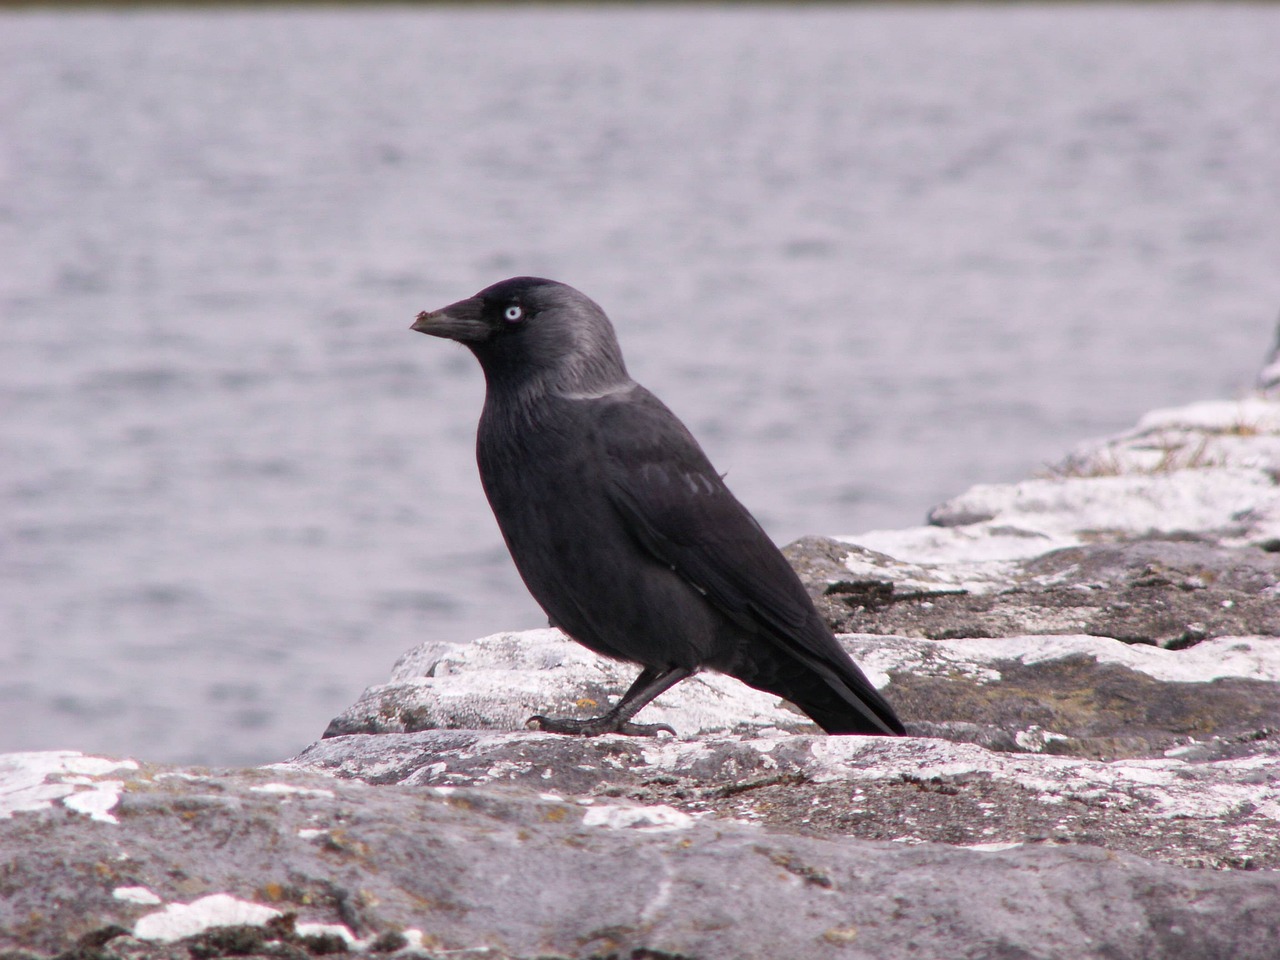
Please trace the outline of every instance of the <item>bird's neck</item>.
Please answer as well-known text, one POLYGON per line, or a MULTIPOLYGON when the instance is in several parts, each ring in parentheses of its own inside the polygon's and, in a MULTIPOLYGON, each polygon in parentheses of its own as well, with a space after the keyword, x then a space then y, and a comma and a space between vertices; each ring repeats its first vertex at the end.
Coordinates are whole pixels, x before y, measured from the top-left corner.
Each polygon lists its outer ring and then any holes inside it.
POLYGON ((487 375, 487 387, 481 429, 492 437, 516 438, 556 427, 558 419, 566 414, 565 404, 577 404, 623 397, 638 386, 627 374, 625 370, 599 371, 597 376, 582 376, 588 369, 579 366, 576 376, 556 376, 554 371, 517 378, 487 375))
POLYGON ((606 396, 629 389, 634 385, 619 354, 597 354, 579 359, 576 363, 559 365, 543 382, 543 387, 548 395, 571 399, 589 399, 606 396))
POLYGON ((591 399, 608 396, 631 389, 635 384, 627 372, 620 355, 615 352, 598 352, 574 358, 573 362, 561 362, 545 365, 527 362, 507 363, 505 358, 487 356, 480 359, 486 378, 488 402, 495 403, 502 407, 535 408, 550 399, 591 399))

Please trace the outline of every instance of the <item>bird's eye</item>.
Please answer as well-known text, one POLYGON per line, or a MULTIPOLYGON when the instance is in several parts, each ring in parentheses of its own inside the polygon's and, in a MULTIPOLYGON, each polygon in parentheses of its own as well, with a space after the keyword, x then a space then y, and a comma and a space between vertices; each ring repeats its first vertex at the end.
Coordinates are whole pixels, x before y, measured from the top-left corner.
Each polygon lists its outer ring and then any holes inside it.
POLYGON ((524 316, 524 310, 519 304, 511 304, 504 310, 504 319, 510 323, 516 323, 522 320, 524 316))

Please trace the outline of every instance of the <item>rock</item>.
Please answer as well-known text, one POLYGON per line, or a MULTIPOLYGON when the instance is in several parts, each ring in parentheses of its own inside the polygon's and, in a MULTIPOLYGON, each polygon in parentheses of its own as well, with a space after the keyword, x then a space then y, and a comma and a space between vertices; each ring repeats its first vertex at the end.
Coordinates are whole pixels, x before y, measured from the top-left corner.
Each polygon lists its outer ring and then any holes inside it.
MULTIPOLYGON (((1017 752, 1043 731, 1052 739, 1040 748, 1059 754, 1102 758, 1157 757, 1194 741, 1219 754, 1235 743, 1262 749, 1280 729, 1280 641, 1269 637, 1221 637, 1178 652, 1101 637, 1044 635, 956 639, 945 644, 926 639, 862 634, 840 636, 847 649, 896 706, 911 732, 1017 752)), ((435 730, 518 730, 533 712, 586 716, 623 694, 636 669, 598 658, 552 629, 497 635, 454 647, 427 645, 403 657, 390 683, 372 688, 330 725, 326 736, 435 730)), ((734 733, 818 733, 815 725, 784 701, 722 676, 704 674, 682 683, 645 710, 646 718, 670 724, 685 738, 734 733)))
POLYGON ((1272 347, 1255 381, 1255 387, 1261 394, 1271 394, 1280 389, 1280 324, 1278 324, 1272 347))
MULTIPOLYGON (((417 955, 511 957, 908 957, 957 955, 1145 958, 1272 957, 1279 924, 1280 875, 1271 870, 1191 870, 1073 840, 1121 830, 1148 852, 1160 831, 1193 862, 1210 832, 1235 833, 1240 866, 1271 866, 1275 855, 1274 825, 1256 830, 1275 810, 1245 810, 1233 779, 1181 777, 1182 760, 1141 767, 1144 790, 1132 793, 1112 767, 1059 758, 1026 757, 997 776, 979 770, 993 754, 937 741, 793 736, 643 744, 617 737, 575 742, 542 734, 435 732, 324 740, 295 765, 223 773, 165 770, 95 760, 96 774, 58 773, 45 764, 46 801, 0 822, 0 850, 6 863, 0 921, 4 946, 51 953, 80 943, 77 956, 308 956, 343 948, 365 953, 400 942, 417 955), (644 802, 559 793, 540 779, 544 763, 562 773, 580 763, 626 772, 621 791, 637 791, 644 802), (362 755, 388 780, 387 757, 401 757, 401 782, 376 786, 299 769, 342 753, 349 774, 362 755), (118 798, 96 819, 67 805, 77 795, 107 792, 118 798), (930 843, 857 839, 859 831, 912 839, 933 833, 930 843), (680 785, 711 784, 698 800, 678 795, 680 785), (484 785, 436 785, 456 763, 455 777, 484 785), (1059 793, 1070 780, 1090 788, 1073 799, 1059 793)), ((62 754, 66 771, 81 769, 92 759, 62 754)))
POLYGON ((1087 633, 1132 642, 1184 648, 1213 637, 1280 635, 1280 397, 1253 396, 1236 402, 1213 402, 1147 414, 1133 431, 1077 451, 1043 477, 1016 484, 979 486, 929 512, 930 526, 894 531, 875 531, 839 540, 806 538, 787 549, 822 609, 837 630, 942 638, 1087 633))
MULTIPOLYGON (((429 729, 521 729, 531 715, 592 715, 601 705, 618 699, 640 671, 634 666, 598 657, 553 628, 495 635, 464 644, 427 644, 405 653, 393 668, 389 683, 367 689, 358 701, 328 724, 325 737, 356 733, 410 732, 429 729)), ((818 730, 807 717, 770 695, 751 690, 731 678, 705 673, 682 683, 644 711, 649 722, 679 723, 685 729, 706 732, 742 731, 773 726, 809 731, 818 730)))
POLYGON ((1000 586, 968 578, 962 587, 924 580, 924 573, 898 573, 899 580, 881 563, 875 577, 866 577, 866 567, 876 562, 872 552, 832 540, 810 537, 788 547, 788 557, 814 576, 808 583, 817 604, 835 629, 934 638, 995 637, 1034 633, 1086 634, 1174 648, 1190 646, 1212 637, 1280 635, 1280 555, 1252 548, 1228 549, 1195 540, 1146 539, 1065 547, 1003 565, 1000 586), (857 564, 863 576, 852 576, 849 567, 857 564))
POLYGON ((1217 401, 1148 413, 1132 432, 1079 449, 1041 477, 1014 484, 977 486, 930 512, 930 526, 893 531, 876 531, 840 538, 951 581, 980 589, 995 589, 1011 561, 1038 556, 1058 548, 1100 542, 1123 542, 1146 539, 1195 539, 1229 548, 1252 546, 1266 549, 1280 538, 1280 397, 1252 396, 1235 402, 1217 401))
POLYGON ((824 737, 790 705, 724 677, 701 675, 664 694, 641 719, 670 724, 680 737, 570 739, 523 729, 530 714, 590 715, 625 690, 637 669, 599 659, 551 629, 414 648, 295 759, 264 769, 229 771, 170 769, 68 752, 0 756, 0 958, 304 957, 333 953, 502 958, 852 957, 1275 958, 1280 924, 1280 401, 1267 378, 1264 395, 1149 414, 1129 433, 1079 450, 1043 476, 1019 484, 977 487, 934 509, 924 527, 799 541, 786 551, 843 643, 908 722, 909 738, 824 737))
MULTIPOLYGON (((1091 844, 1181 865, 1272 869, 1280 865, 1280 771, 1275 768, 1280 742, 1252 744, 1247 762, 1213 760, 1185 748, 1158 760, 1097 762, 1075 758, 1001 754, 977 746, 924 738, 894 739, 784 735, 701 738, 654 743, 611 737, 582 743, 540 734, 435 731, 408 735, 323 741, 310 747, 288 765, 368 782, 444 787, 510 784, 591 800, 619 797, 645 805, 661 804, 692 816, 745 821, 819 837, 965 845, 998 843, 1091 844)), ((1056 735, 1034 730, 1019 739, 1027 750, 1045 751, 1056 735)))

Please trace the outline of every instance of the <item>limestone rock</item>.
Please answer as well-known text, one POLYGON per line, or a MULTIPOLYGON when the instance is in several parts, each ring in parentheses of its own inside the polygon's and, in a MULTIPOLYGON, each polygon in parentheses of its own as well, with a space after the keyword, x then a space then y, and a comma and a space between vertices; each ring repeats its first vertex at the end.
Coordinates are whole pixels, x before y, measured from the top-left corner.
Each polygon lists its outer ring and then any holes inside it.
POLYGON ((1010 636, 1029 633, 1087 634, 1175 648, 1191 646, 1210 637, 1280 635, 1280 555, 1253 548, 1230 549, 1195 540, 1146 539, 1063 547, 1003 565, 998 584, 980 583, 975 575, 962 580, 964 586, 925 580, 922 573, 881 563, 872 577, 865 574, 872 552, 830 539, 809 537, 787 548, 788 557, 810 576, 808 584, 817 604, 836 630, 908 635, 939 639, 1010 636))
POLYGON ((1231 783, 1182 778, 1168 762, 1144 774, 1145 793, 1121 788, 1109 770, 1059 758, 1027 758, 1043 770, 1066 771, 1093 791, 1058 805, 1042 799, 1060 788, 1053 775, 1019 786, 971 768, 989 753, 934 741, 812 737, 734 738, 658 747, 610 737, 584 743, 535 734, 431 733, 331 738, 316 749, 408 757, 406 782, 373 786, 289 767, 221 773, 153 768, 67 754, 31 756, 24 809, 0 821, 4 893, 0 900, 0 950, 75 951, 75 957, 307 956, 344 949, 370 954, 397 947, 417 956, 718 958, 960 956, 1270 958, 1279 932, 1280 875, 1271 870, 1190 870, 1105 848, 1067 843, 1063 834, 1133 812, 1149 837, 1162 825, 1176 847, 1188 815, 1205 827, 1215 812, 1270 864, 1274 828, 1260 839, 1245 821, 1274 817, 1274 810, 1234 808, 1231 783), (527 760, 536 780, 545 762, 563 772, 576 760, 617 770, 636 760, 630 779, 641 792, 671 791, 670 804, 518 786, 527 760), (1001 808, 1024 792, 1016 815, 1057 817, 1038 837, 985 832, 977 824, 1011 822, 1001 808), (959 828, 940 842, 892 843, 855 838, 893 809, 899 814, 887 834, 959 828), (495 761, 478 786, 425 784, 482 752, 495 761), (702 811, 672 790, 679 782, 714 784, 729 769, 733 788, 705 794, 702 811), (832 818, 824 798, 844 795, 855 813, 832 818), (743 775, 762 768, 774 782, 753 784, 743 775), (447 769, 431 775, 424 754, 447 769), (72 801, 94 798, 86 814, 72 801), (794 805, 784 818, 775 799, 794 805))
MULTIPOLYGON (((1094 758, 1155 757, 1192 743, 1217 755, 1263 745, 1280 729, 1280 639, 1269 637, 1222 637, 1177 651, 1092 636, 1052 635, 934 640, 865 634, 840 636, 841 641, 895 706, 912 732, 1017 752, 1044 735, 1050 739, 1034 749, 1094 758)), ((589 716, 622 695, 636 669, 598 658, 552 629, 497 635, 457 647, 425 646, 406 654, 390 683, 372 688, 331 724, 326 736, 432 730, 519 730, 531 712, 589 716)), ((704 674, 679 685, 643 711, 645 720, 667 722, 683 737, 756 732, 816 733, 818 728, 784 701, 723 676, 704 674)))
MULTIPOLYGON (((464 644, 425 644, 408 652, 396 663, 388 683, 367 689, 353 705, 329 723, 325 737, 356 733, 411 732, 432 729, 521 729, 531 715, 593 716, 618 699, 639 673, 638 667, 598 657, 553 628, 495 635, 464 644)), ((686 680, 643 711, 647 722, 666 722, 680 729, 703 733, 750 730, 776 726, 797 730, 817 730, 808 718, 775 697, 755 691, 730 678, 708 673, 686 680)))
POLYGON ((379 784, 398 783, 444 788, 511 784, 586 800, 619 797, 647 805, 662 804, 696 817, 744 821, 811 835, 913 843, 986 844, 1091 844, 1181 865, 1280 868, 1280 769, 1275 768, 1280 742, 1251 743, 1247 758, 1214 759, 1184 747, 1163 758, 1105 762, 1045 754, 1055 734, 1032 730, 1019 739, 1026 749, 1043 755, 998 753, 979 746, 926 738, 827 737, 776 733, 651 742, 615 736, 580 742, 546 734, 449 731, 326 740, 313 745, 286 766, 379 784))

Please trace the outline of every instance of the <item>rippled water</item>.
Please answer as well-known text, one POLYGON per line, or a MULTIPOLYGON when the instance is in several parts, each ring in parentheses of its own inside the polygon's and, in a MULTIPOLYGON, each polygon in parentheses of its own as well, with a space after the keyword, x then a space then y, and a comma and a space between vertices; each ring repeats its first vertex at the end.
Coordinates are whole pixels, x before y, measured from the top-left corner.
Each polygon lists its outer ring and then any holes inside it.
POLYGON ((1242 391, 1264 353, 1280 296, 1280 9, 1275 6, 923 7, 198 10, 0 14, 0 750, 71 747, 168 760, 226 763, 280 759, 302 746, 409 646, 542 622, 511 569, 477 483, 471 448, 482 383, 466 351, 407 330, 414 315, 521 272, 563 278, 598 300, 614 317, 633 373, 680 412, 776 540, 918 522, 929 506, 974 482, 1019 479, 1081 439, 1127 426, 1143 409, 1242 391))

